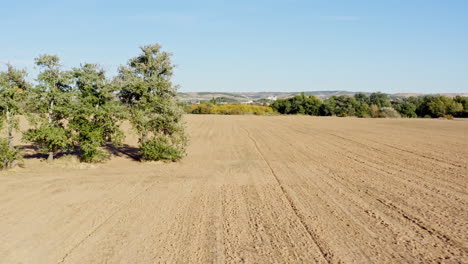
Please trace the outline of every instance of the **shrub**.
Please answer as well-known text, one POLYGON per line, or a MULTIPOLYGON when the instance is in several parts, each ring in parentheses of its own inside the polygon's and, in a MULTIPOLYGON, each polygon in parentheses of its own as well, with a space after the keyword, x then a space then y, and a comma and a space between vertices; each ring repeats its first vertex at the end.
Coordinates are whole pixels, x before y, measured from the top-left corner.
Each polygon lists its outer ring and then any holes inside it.
POLYGON ((4 169, 12 167, 12 164, 16 161, 21 159, 21 154, 18 148, 9 148, 9 144, 7 139, 0 139, 0 169, 4 169))
POLYGON ((176 161, 184 156, 184 150, 180 148, 175 144, 171 143, 167 137, 161 136, 152 138, 145 142, 140 142, 140 151, 143 160, 169 160, 176 161))
POLYGON ((400 118, 401 116, 394 108, 390 107, 382 107, 380 110, 380 112, 383 117, 390 118, 400 118))
POLYGON ((370 113, 371 117, 376 118, 380 118, 384 117, 382 113, 379 109, 377 105, 373 104, 370 107, 370 113))
POLYGON ((72 138, 71 131, 67 129, 62 126, 55 126, 47 124, 44 124, 34 129, 30 129, 23 134, 23 139, 28 142, 32 142, 38 145, 41 152, 49 154, 48 161, 52 161, 54 156, 57 152, 70 150, 73 147, 72 142, 72 138))
POLYGON ((234 115, 241 115, 246 114, 263 115, 270 114, 274 113, 273 109, 268 106, 254 105, 232 104, 214 105, 201 104, 197 105, 191 105, 187 112, 194 114, 211 114, 234 115))
POLYGON ((445 119, 452 120, 454 119, 454 116, 450 114, 446 114, 444 117, 445 119))

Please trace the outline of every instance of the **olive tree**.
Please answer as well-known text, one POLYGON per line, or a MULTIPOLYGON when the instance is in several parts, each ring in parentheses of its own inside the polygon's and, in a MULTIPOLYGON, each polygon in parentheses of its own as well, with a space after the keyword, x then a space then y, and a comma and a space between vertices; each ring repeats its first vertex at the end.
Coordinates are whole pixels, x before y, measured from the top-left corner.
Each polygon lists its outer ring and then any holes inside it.
POLYGON ((30 100, 30 108, 31 114, 28 116, 33 127, 24 133, 24 139, 38 145, 42 151, 48 153, 48 161, 52 161, 57 152, 68 150, 72 147, 72 138, 71 131, 66 125, 66 121, 70 114, 71 109, 70 107, 73 97, 71 82, 72 76, 72 72, 62 70, 59 58, 53 55, 42 55, 35 59, 35 64, 41 69, 37 79, 38 85, 32 89, 30 100))
POLYGON ((13 130, 19 130, 19 117, 23 112, 23 107, 22 103, 30 86, 25 79, 26 73, 25 71, 15 69, 12 65, 7 65, 7 70, 3 72, 0 72, 0 129, 6 126, 7 138, 0 139, 0 168, 5 168, 14 167, 16 160, 20 157, 19 150, 13 146, 13 130))
POLYGON ((120 129, 120 122, 124 117, 120 102, 116 100, 115 91, 115 87, 106 79, 104 71, 94 64, 85 64, 78 68, 73 69, 74 90, 75 100, 72 104, 72 113, 69 120, 69 126, 74 132, 74 142, 80 149, 80 157, 82 161, 89 162, 98 162, 103 160, 108 157, 108 153, 99 149, 106 143, 121 144, 124 137, 123 133, 120 129))
POLYGON ((119 67, 119 73, 115 81, 120 86, 119 96, 121 101, 128 109, 130 121, 138 134, 139 138, 140 153, 144 160, 176 160, 181 158, 185 154, 186 138, 182 121, 182 115, 183 111, 178 104, 177 97, 177 87, 172 84, 171 79, 173 75, 174 66, 171 61, 171 54, 162 50, 160 45, 157 44, 141 47, 142 54, 129 60, 127 65, 119 67))

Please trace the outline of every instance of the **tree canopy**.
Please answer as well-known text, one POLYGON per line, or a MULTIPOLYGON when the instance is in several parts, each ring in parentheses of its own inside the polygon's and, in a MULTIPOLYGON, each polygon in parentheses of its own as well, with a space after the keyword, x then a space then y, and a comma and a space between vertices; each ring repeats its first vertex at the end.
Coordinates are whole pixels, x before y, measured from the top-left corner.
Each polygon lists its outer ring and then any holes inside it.
POLYGON ((142 157, 146 160, 152 160, 165 159, 176 160, 181 158, 185 153, 185 148, 187 139, 183 128, 182 117, 183 112, 181 108, 178 104, 177 95, 177 87, 172 84, 171 80, 173 73, 174 66, 171 61, 171 54, 163 51, 160 46, 156 44, 142 47, 140 55, 129 60, 128 64, 119 68, 119 73, 115 81, 116 85, 120 86, 119 96, 121 101, 126 107, 129 113, 129 119, 139 136, 139 141, 142 157))

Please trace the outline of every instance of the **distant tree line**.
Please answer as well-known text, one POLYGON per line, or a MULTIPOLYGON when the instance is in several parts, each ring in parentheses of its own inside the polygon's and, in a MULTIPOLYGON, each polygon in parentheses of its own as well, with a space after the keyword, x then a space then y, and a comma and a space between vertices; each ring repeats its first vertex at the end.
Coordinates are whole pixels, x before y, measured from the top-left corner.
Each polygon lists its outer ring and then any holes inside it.
POLYGON ((260 115, 264 115, 273 114, 274 110, 271 107, 267 106, 252 104, 214 104, 213 102, 204 104, 198 104, 186 105, 185 108, 186 113, 195 114, 210 114, 233 115, 242 115, 247 114, 260 115))
POLYGON ((367 95, 363 93, 357 93, 353 96, 344 95, 338 96, 333 96, 325 100, 321 100, 313 95, 307 96, 303 93, 293 97, 285 99, 278 99, 270 105, 274 110, 282 114, 301 114, 317 116, 338 116, 343 117, 347 116, 366 117, 402 117, 413 118, 420 117, 431 118, 445 117, 449 118, 458 117, 468 117, 468 97, 457 96, 453 98, 440 95, 428 95, 419 97, 397 98, 391 98, 386 94, 378 92, 367 95))
POLYGON ((14 145, 13 131, 19 131, 19 116, 27 117, 30 129, 23 131, 23 141, 31 143, 48 156, 48 161, 52 161, 58 153, 76 153, 82 162, 99 162, 104 160, 110 155, 105 146, 121 146, 125 135, 121 129, 121 125, 124 120, 130 121, 139 138, 139 151, 143 160, 177 160, 185 154, 186 137, 181 119, 183 112, 176 98, 177 87, 171 81, 174 66, 170 60, 171 54, 161 50, 160 45, 142 46, 140 55, 129 60, 127 65, 119 67, 117 76, 112 79, 107 78, 103 69, 95 64, 84 64, 70 70, 64 70, 58 57, 53 55, 41 55, 35 59, 35 64, 40 70, 34 85, 26 80, 26 71, 16 69, 11 65, 7 65, 6 71, 0 72, 0 129, 5 137, 0 137, 0 169, 12 167, 21 159, 21 151, 14 145))

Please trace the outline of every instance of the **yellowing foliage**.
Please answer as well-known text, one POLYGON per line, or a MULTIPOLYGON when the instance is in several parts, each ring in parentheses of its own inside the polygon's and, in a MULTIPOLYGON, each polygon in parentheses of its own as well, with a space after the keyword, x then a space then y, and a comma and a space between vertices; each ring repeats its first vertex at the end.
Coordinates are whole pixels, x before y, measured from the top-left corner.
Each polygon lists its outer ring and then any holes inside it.
POLYGON ((234 115, 242 115, 247 114, 260 115, 273 114, 274 112, 272 108, 268 106, 255 105, 241 104, 227 104, 217 105, 200 104, 196 105, 191 105, 187 110, 188 113, 197 114, 211 114, 234 115))

